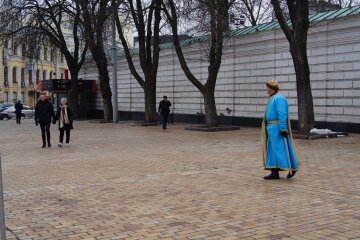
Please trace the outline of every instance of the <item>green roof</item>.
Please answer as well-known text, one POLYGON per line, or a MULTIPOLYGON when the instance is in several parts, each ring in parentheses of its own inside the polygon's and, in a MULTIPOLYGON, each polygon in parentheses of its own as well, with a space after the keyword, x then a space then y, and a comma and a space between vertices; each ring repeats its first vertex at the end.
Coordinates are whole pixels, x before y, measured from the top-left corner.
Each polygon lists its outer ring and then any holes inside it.
MULTIPOLYGON (((360 14, 360 5, 356 6, 345 8, 324 12, 313 14, 312 13, 309 17, 310 22, 314 22, 331 19, 343 17, 353 15, 360 14)), ((279 22, 275 21, 274 22, 270 22, 238 29, 232 31, 225 34, 230 37, 242 35, 263 31, 280 28, 279 22)), ((188 45, 199 42, 208 40, 210 35, 205 35, 203 36, 199 36, 184 40, 179 43, 183 46, 188 45)), ((170 42, 172 43, 161 44, 160 47, 162 49, 172 48, 174 43, 170 42)), ((139 53, 138 47, 130 50, 131 55, 139 53)), ((123 50, 119 50, 117 54, 119 56, 124 56, 125 54, 123 50)), ((107 49, 105 53, 111 55, 111 50, 107 49)))

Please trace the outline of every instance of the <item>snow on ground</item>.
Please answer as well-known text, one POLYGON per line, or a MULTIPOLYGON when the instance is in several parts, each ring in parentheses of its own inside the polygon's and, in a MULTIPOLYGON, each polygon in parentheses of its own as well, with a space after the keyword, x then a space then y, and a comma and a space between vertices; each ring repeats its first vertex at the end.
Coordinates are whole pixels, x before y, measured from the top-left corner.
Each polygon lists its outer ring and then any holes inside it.
POLYGON ((314 128, 310 130, 310 133, 313 134, 318 134, 320 135, 333 134, 338 132, 333 132, 332 130, 328 129, 320 129, 314 128))

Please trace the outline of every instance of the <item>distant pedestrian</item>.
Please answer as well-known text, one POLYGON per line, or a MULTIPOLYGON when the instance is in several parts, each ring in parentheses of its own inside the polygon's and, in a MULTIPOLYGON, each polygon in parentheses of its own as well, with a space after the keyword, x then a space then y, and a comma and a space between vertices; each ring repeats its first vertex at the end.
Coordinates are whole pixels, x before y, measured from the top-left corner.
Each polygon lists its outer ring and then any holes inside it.
POLYGON ((57 120, 59 122, 59 126, 60 136, 58 145, 59 147, 68 146, 70 141, 70 130, 73 129, 73 113, 72 108, 68 106, 67 100, 66 98, 62 98, 61 100, 61 104, 57 111, 56 115, 53 121, 54 125, 55 124, 57 120), (63 143, 64 135, 66 132, 66 141, 65 146, 63 143))
POLYGON ((37 127, 39 123, 40 125, 42 135, 42 139, 43 143, 42 148, 46 148, 46 139, 47 141, 47 146, 51 148, 50 135, 50 125, 54 116, 54 108, 52 104, 47 98, 46 94, 44 93, 40 95, 40 99, 36 105, 35 110, 35 123, 37 127))
POLYGON ((288 178, 293 177, 298 170, 298 166, 293 146, 291 131, 290 120, 288 116, 288 104, 286 98, 278 93, 279 89, 278 81, 271 80, 266 83, 267 88, 267 92, 270 96, 265 112, 262 127, 262 137, 263 163, 266 170, 270 170, 271 174, 264 177, 265 180, 278 179, 280 178, 279 171, 289 170, 288 178))
POLYGON ((168 99, 167 96, 164 96, 162 101, 160 101, 159 105, 159 109, 158 114, 162 115, 161 116, 161 120, 163 128, 164 129, 166 129, 168 122, 168 118, 170 111, 171 103, 168 99))
POLYGON ((22 105, 20 100, 15 104, 15 108, 16 120, 17 124, 21 124, 21 120, 23 105, 22 105))

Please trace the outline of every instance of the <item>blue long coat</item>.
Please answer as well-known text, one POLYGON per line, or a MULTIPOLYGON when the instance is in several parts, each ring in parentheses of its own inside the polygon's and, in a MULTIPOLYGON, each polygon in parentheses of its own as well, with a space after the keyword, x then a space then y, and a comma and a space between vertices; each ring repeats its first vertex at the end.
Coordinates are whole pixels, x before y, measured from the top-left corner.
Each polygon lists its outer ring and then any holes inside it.
POLYGON ((265 169, 270 170, 274 168, 277 168, 281 170, 289 170, 289 166, 285 144, 284 137, 280 133, 281 130, 285 130, 288 131, 289 135, 286 139, 288 146, 288 150, 290 157, 290 162, 292 171, 298 171, 298 165, 295 154, 292 137, 291 131, 290 120, 288 116, 288 105, 287 101, 284 96, 278 94, 274 94, 269 100, 266 108, 265 115, 263 120, 262 129, 262 137, 263 145, 262 143, 263 162, 265 169))

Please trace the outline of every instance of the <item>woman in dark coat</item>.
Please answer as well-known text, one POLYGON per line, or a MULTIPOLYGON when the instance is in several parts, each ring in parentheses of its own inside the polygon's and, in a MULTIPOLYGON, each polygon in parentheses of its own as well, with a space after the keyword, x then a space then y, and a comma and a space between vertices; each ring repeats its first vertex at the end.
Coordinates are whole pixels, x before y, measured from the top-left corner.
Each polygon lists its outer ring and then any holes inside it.
POLYGON ((72 109, 68 106, 66 98, 62 98, 61 101, 61 105, 58 109, 55 118, 53 122, 55 124, 57 120, 59 122, 60 138, 58 145, 59 147, 63 147, 63 143, 64 133, 66 133, 66 141, 65 146, 69 146, 70 136, 70 130, 73 129, 73 113, 72 109))

